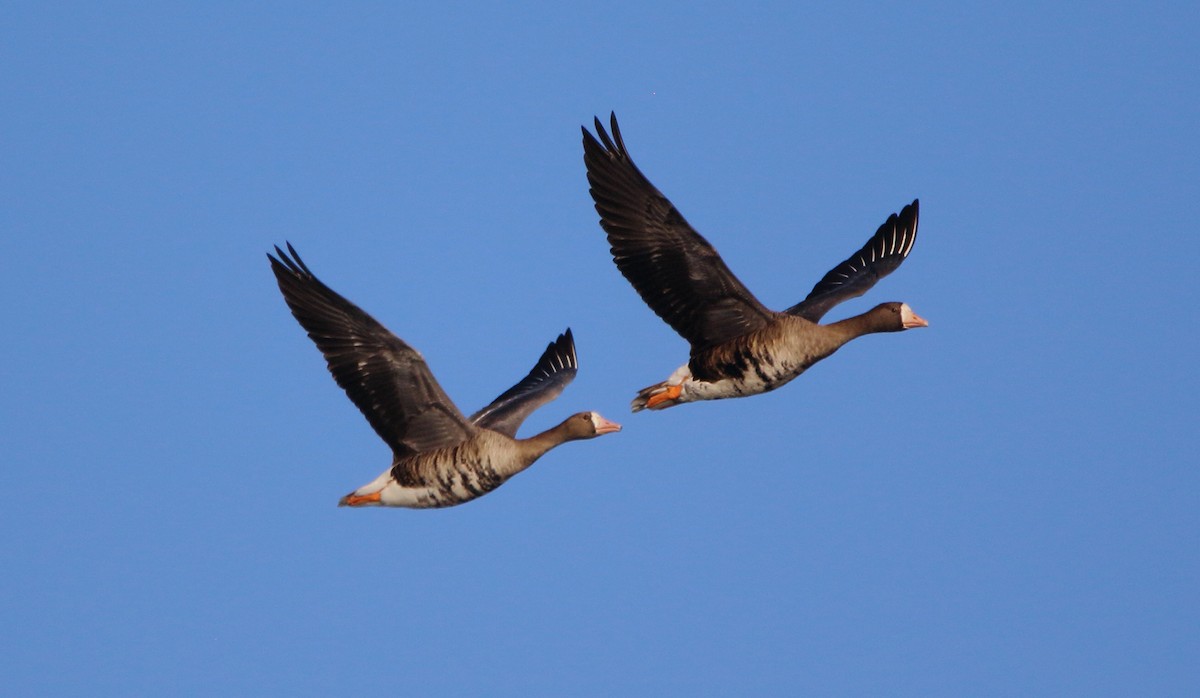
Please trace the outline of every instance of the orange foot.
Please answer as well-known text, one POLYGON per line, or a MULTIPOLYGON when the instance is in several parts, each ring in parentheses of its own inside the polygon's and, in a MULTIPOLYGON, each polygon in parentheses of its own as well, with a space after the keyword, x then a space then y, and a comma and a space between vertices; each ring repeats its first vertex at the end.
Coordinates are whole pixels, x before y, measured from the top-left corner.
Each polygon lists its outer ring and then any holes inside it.
POLYGON ((339 501, 339 506, 360 506, 370 504, 375 504, 380 502, 381 496, 380 491, 365 495, 348 494, 339 501))
POLYGON ((651 396, 647 401, 645 407, 651 409, 655 408, 659 404, 677 399, 680 395, 682 391, 682 384, 678 385, 667 386, 663 391, 651 396))

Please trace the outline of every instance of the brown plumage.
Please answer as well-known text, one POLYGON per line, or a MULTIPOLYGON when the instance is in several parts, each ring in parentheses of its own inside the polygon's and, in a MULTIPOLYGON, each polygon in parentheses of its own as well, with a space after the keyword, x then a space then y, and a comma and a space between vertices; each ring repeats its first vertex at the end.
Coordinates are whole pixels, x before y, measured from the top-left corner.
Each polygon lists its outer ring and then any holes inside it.
POLYGON ((558 396, 574 377, 578 364, 570 328, 550 344, 526 377, 468 419, 463 415, 439 386, 421 355, 366 313, 318 280, 288 243, 288 254, 275 247, 278 257, 267 254, 281 291, 293 314, 326 358, 330 372, 381 438, 393 449, 393 464, 372 482, 343 497, 339 504, 351 506, 377 505, 421 508, 454 506, 492 491, 559 444, 619 431, 620 427, 594 412, 579 412, 552 429, 526 439, 515 438, 519 426, 534 410, 558 396))
POLYGON ((852 339, 870 333, 896 331, 928 325, 904 303, 884 303, 857 317, 825 325, 817 323, 836 304, 865 293, 881 278, 895 270, 911 250, 917 231, 919 202, 915 200, 887 220, 860 250, 826 274, 803 301, 782 313, 768 309, 731 272, 711 244, 695 231, 666 197, 639 170, 629 156, 614 113, 610 120, 612 137, 596 118, 596 137, 583 128, 584 157, 591 194, 610 243, 614 262, 649 307, 691 344, 690 360, 668 379, 640 391, 632 404, 633 410, 666 408, 683 402, 744 396, 769 391, 781 386, 852 339))

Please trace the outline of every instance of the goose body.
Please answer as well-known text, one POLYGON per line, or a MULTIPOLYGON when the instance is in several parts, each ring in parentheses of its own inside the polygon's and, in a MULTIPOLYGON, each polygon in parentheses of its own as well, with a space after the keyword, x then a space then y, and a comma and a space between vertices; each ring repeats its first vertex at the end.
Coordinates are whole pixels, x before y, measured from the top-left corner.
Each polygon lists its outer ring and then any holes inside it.
POLYGON ((690 360, 664 381, 640 390, 632 402, 632 410, 661 409, 687 402, 747 396, 773 390, 789 382, 854 338, 873 333, 899 331, 929 325, 905 303, 884 303, 860 315, 829 324, 818 322, 835 305, 866 292, 881 278, 895 270, 911 251, 917 232, 919 202, 915 200, 887 220, 860 250, 826 274, 803 301, 782 312, 767 309, 732 273, 709 242, 696 232, 667 198, 641 173, 629 156, 614 113, 610 120, 611 136, 596 118, 596 136, 583 128, 584 157, 590 189, 616 265, 646 303, 690 344, 690 360))
POLYGON ((497 488, 514 475, 529 467, 548 450, 569 440, 586 438, 616 431, 619 427, 591 412, 583 412, 574 416, 557 427, 530 439, 518 440, 488 429, 482 429, 467 440, 453 446, 434 449, 395 460, 392 466, 373 481, 342 498, 338 504, 344 506, 377 505, 416 508, 434 508, 452 506, 472 500, 497 488))
POLYGON ((569 329, 547 347, 529 374, 470 418, 465 417, 442 391, 421 355, 362 310, 316 279, 289 243, 287 253, 276 247, 277 257, 267 254, 280 289, 292 312, 325 357, 331 374, 394 453, 391 466, 369 483, 340 499, 340 506, 446 507, 464 503, 490 492, 561 443, 617 432, 621 427, 594 412, 581 412, 533 438, 516 438, 516 431, 530 413, 556 397, 573 380, 578 364, 572 335, 569 329))
POLYGON ((876 311, 830 325, 822 325, 782 313, 763 328, 741 336, 708 351, 694 352, 692 360, 678 368, 667 380, 640 390, 631 405, 634 412, 644 409, 661 409, 685 402, 741 397, 772 391, 793 380, 814 364, 831 355, 852 339, 873 332, 895 331, 891 326, 896 322, 888 316, 909 315, 910 327, 926 326, 905 304, 894 303, 878 306, 876 311), (881 329, 866 329, 870 321, 881 325, 881 329))

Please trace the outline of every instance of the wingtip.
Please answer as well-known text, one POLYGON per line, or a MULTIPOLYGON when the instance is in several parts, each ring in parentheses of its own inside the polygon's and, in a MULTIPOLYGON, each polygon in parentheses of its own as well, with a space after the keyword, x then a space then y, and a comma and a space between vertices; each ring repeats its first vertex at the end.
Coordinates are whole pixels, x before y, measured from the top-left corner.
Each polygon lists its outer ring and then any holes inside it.
POLYGON ((915 242, 919 225, 919 199, 914 199, 912 203, 905 207, 901 212, 901 217, 905 222, 906 227, 910 230, 907 242, 907 248, 904 252, 905 258, 911 250, 915 242))
POLYGON ((592 143, 598 143, 609 158, 619 158, 628 159, 614 110, 610 114, 610 128, 606 129, 598 116, 594 116, 593 121, 596 134, 593 136, 584 129, 584 136, 585 148, 592 143))
POLYGON ((560 344, 559 350, 566 354, 566 359, 568 366, 578 369, 578 358, 572 330, 569 326, 560 336, 557 343, 560 344))
POLYGON ((270 263, 272 271, 278 279, 282 280, 282 275, 296 274, 294 264, 285 252, 277 245, 273 245, 275 253, 273 256, 270 252, 265 253, 270 263))
POLYGON ((613 110, 610 114, 610 119, 611 135, 619 150, 623 155, 627 152, 623 140, 615 112, 613 110))
POLYGON ((548 344, 539 363, 549 358, 552 362, 557 361, 556 366, 557 370, 578 369, 578 359, 572 331, 569 326, 563 333, 559 334, 557 338, 548 344))
POLYGON ((271 260, 273 268, 280 268, 285 269, 293 275, 298 276, 313 276, 289 240, 285 242, 287 253, 277 244, 273 246, 278 258, 267 253, 268 258, 271 260))

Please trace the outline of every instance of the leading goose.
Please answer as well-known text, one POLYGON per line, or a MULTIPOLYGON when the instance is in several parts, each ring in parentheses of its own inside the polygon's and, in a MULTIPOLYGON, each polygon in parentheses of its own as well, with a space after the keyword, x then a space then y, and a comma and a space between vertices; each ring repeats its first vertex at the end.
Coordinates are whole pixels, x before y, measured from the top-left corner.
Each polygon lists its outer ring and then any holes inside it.
POLYGON ((584 160, 591 192, 616 265, 649 307, 691 344, 690 359, 666 380, 641 390, 632 402, 632 411, 665 409, 686 402, 737 397, 767 392, 783 385, 854 338, 870 333, 899 331, 929 325, 905 303, 883 303, 860 315, 826 325, 817 324, 827 311, 843 301, 862 295, 883 277, 895 270, 911 251, 917 232, 919 202, 915 200, 887 220, 859 251, 824 275, 805 300, 781 313, 764 307, 730 271, 711 244, 691 227, 669 200, 644 176, 629 157, 614 114, 610 117, 611 138, 598 118, 594 119, 597 138, 583 127, 584 160))
POLYGON ((393 449, 393 464, 376 479, 342 498, 339 506, 448 507, 466 502, 493 490, 559 444, 620 431, 620 426, 593 412, 580 412, 545 432, 524 440, 515 438, 518 427, 535 409, 557 397, 575 376, 578 364, 570 328, 550 344, 527 376, 469 419, 463 416, 436 381, 421 355, 366 313, 317 279, 289 243, 287 254, 275 246, 278 258, 268 254, 278 285, 293 314, 325 356, 330 372, 381 438, 393 449))

